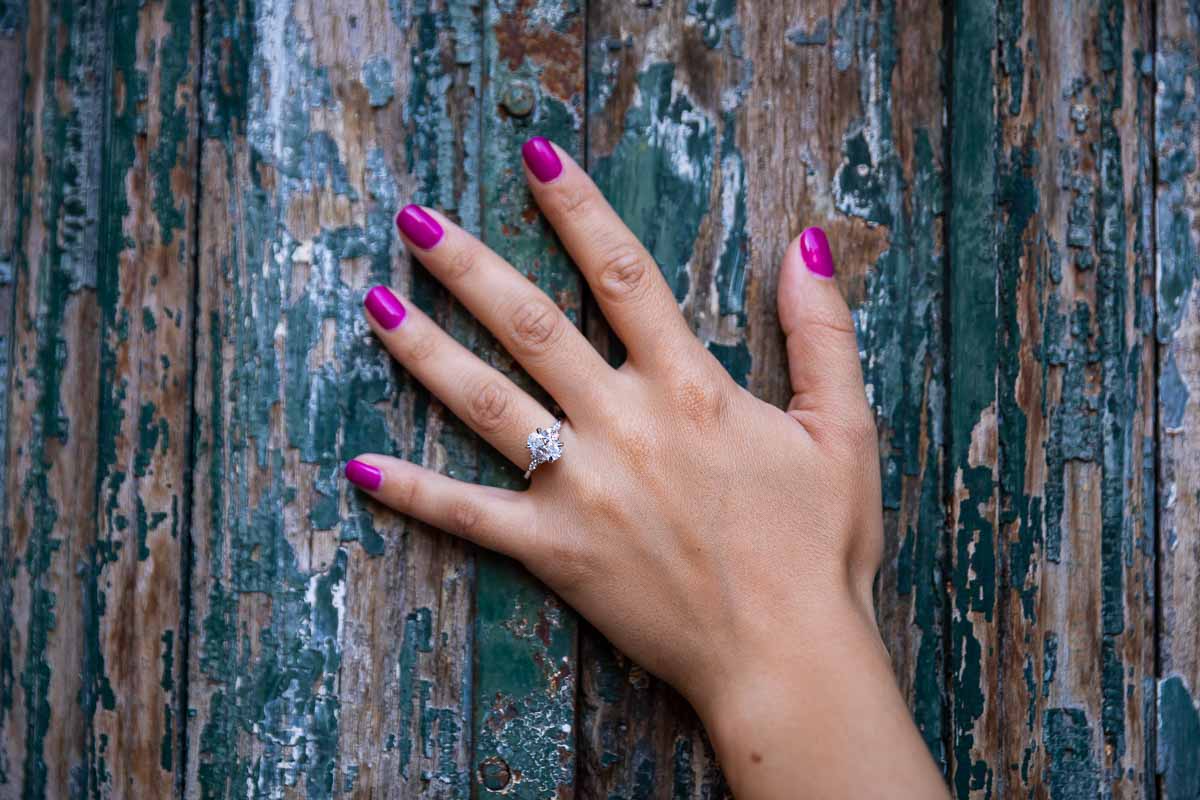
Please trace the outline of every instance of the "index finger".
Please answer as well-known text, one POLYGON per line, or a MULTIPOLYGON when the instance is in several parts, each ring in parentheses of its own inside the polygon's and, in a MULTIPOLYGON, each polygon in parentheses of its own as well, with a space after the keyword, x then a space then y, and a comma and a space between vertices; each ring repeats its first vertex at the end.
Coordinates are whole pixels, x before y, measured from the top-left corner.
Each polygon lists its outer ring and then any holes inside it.
POLYGON ((677 357, 679 346, 687 341, 697 343, 677 305, 676 299, 650 254, 611 207, 589 176, 562 150, 542 137, 535 137, 524 143, 522 154, 531 190, 542 210, 587 281, 611 327, 624 344, 631 362, 677 357))

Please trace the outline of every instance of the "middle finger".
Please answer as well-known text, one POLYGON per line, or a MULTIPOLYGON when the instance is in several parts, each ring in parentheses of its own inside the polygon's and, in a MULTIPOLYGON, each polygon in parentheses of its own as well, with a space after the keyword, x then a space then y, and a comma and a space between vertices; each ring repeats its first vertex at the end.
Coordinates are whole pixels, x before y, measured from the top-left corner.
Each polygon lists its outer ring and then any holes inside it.
POLYGON ((569 416, 589 407, 606 372, 612 370, 576 327, 544 292, 481 242, 439 214, 435 215, 420 206, 408 205, 397 216, 397 225, 404 239, 427 269, 461 301, 466 308, 497 337, 501 344, 558 403, 569 416))

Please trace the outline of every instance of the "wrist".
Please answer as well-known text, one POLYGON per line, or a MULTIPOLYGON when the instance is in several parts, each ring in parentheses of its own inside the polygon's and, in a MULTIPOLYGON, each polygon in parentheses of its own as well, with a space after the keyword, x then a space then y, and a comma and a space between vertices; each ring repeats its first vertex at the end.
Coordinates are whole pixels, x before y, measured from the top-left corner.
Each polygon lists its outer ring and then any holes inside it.
POLYGON ((895 680, 890 661, 873 618, 856 602, 844 602, 813 619, 802 636, 778 636, 763 641, 753 649, 737 654, 736 662, 720 670, 724 684, 711 686, 707 694, 693 701, 734 791, 739 798, 774 797, 780 794, 763 787, 786 787, 797 796, 864 796, 895 779, 897 786, 924 787, 926 791, 911 796, 942 796, 940 777, 917 730, 895 680), (862 753, 875 753, 869 766, 862 763, 862 753))

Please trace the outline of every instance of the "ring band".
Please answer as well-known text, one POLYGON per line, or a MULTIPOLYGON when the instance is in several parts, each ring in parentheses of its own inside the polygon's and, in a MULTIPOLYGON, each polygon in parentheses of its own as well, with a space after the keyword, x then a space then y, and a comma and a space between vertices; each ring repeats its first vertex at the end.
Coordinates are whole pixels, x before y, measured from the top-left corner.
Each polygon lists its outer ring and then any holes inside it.
POLYGON ((561 418, 548 428, 538 428, 527 437, 527 445, 531 458, 529 466, 524 475, 524 479, 529 479, 531 475, 541 464, 556 461, 562 456, 564 447, 559 437, 559 433, 562 425, 561 418))

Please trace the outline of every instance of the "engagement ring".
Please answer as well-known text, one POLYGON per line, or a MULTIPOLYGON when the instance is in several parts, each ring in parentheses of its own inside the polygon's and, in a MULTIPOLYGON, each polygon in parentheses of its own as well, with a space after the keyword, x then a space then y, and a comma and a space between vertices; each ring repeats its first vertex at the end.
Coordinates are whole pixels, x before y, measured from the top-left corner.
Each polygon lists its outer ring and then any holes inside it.
POLYGON ((549 428, 538 428, 527 437, 527 444, 531 458, 530 465, 524 476, 527 480, 536 468, 544 463, 556 461, 563 455, 563 444, 559 438, 559 434, 562 424, 562 420, 558 420, 549 428))

